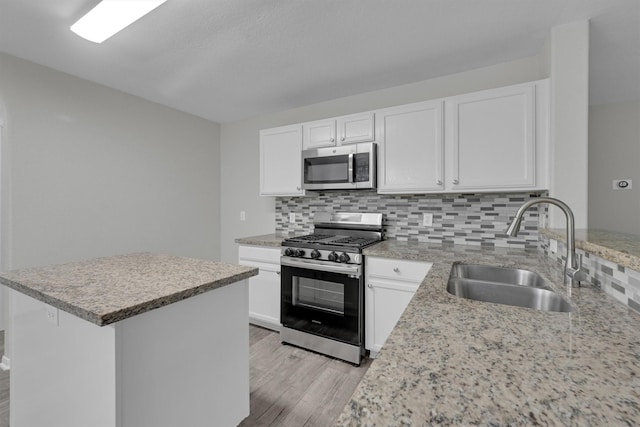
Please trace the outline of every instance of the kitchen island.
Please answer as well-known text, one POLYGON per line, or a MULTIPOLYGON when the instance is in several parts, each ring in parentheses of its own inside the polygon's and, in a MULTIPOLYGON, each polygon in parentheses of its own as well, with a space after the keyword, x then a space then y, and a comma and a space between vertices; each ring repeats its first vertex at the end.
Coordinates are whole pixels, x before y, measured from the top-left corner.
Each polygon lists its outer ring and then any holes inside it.
POLYGON ((0 273, 0 282, 12 289, 13 338, 11 360, 11 388, 10 426, 15 427, 41 425, 54 426, 193 426, 236 425, 249 414, 249 356, 247 278, 257 274, 257 269, 215 262, 147 253, 102 258, 72 263, 0 273))

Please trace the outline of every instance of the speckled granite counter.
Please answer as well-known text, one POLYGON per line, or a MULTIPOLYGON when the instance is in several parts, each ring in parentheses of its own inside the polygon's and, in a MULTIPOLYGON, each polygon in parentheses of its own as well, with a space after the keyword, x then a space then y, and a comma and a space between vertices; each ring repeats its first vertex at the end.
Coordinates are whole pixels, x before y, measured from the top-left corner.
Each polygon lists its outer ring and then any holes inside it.
POLYGON ((554 283, 562 283, 560 268, 538 251, 462 246, 447 247, 386 241, 365 250, 365 255, 429 261, 433 266, 399 321, 376 360, 372 364, 335 425, 344 426, 505 425, 636 425, 640 419, 640 316, 592 286, 568 289, 563 285, 555 285, 557 291, 569 298, 575 310, 570 313, 555 313, 467 300, 446 293, 446 284, 453 262, 462 262, 521 267, 536 271, 554 283))
MULTIPOLYGON (((609 231, 601 230, 579 229, 575 231, 576 247, 583 250, 628 268, 640 271, 640 236, 609 231)), ((562 229, 541 229, 541 233, 549 238, 558 240, 562 242, 566 241, 566 230, 562 229)))
POLYGON ((283 240, 286 238, 293 236, 294 235, 275 233, 270 234, 240 238, 235 239, 236 243, 244 245, 249 245, 273 247, 280 247, 283 240))
POLYGON ((137 253, 56 265, 4 272, 0 274, 0 283, 76 316, 101 326, 120 321, 139 314, 257 275, 258 270, 254 268, 209 261, 148 253, 137 253))

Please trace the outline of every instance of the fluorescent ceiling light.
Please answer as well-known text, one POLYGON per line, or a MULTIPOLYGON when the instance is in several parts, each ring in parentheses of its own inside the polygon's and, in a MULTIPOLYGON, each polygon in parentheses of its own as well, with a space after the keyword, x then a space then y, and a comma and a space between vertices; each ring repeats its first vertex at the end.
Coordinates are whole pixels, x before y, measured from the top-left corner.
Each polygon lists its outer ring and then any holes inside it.
POLYGON ((165 2, 167 0, 103 0, 69 28, 79 36, 96 43, 100 43, 112 36, 165 2))

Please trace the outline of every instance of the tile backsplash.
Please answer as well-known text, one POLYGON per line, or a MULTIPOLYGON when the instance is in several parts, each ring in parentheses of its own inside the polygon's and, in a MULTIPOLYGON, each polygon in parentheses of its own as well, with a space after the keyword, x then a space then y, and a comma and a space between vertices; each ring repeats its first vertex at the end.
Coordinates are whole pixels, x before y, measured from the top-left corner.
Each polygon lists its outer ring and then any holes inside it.
MULTIPOLYGON (((586 282, 593 284, 623 304, 640 313, 640 272, 639 272, 580 249, 576 249, 576 253, 583 256, 582 261, 582 266, 587 274, 586 282)), ((564 269, 564 264, 566 260, 566 247, 565 243, 561 241, 557 241, 557 251, 553 252, 550 248, 550 242, 552 239, 540 234, 540 250, 546 255, 557 262, 560 269, 564 269)))
POLYGON ((534 249, 538 247, 538 228, 540 219, 539 214, 546 216, 545 208, 533 207, 527 211, 519 235, 515 238, 507 236, 505 232, 517 210, 524 202, 547 193, 525 193, 410 195, 388 195, 378 194, 374 191, 318 192, 308 197, 278 197, 275 204, 276 224, 276 232, 303 234, 313 232, 313 216, 317 211, 340 212, 374 212, 383 213, 386 238, 408 241, 502 247, 520 247, 534 249), (422 226, 423 213, 433 214, 433 226, 422 226), (296 213, 295 223, 289 223, 289 213, 296 213))

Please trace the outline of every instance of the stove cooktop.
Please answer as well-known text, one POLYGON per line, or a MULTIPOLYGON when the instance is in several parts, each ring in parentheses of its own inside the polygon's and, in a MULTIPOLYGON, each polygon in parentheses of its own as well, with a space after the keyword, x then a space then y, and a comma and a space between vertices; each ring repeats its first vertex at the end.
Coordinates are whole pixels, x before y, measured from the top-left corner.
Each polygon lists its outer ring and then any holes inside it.
POLYGON ((307 235, 286 239, 283 243, 284 246, 293 246, 301 244, 309 244, 320 247, 324 245, 333 246, 338 246, 350 248, 360 249, 380 241, 380 239, 378 238, 338 235, 315 234, 311 234, 307 235))

